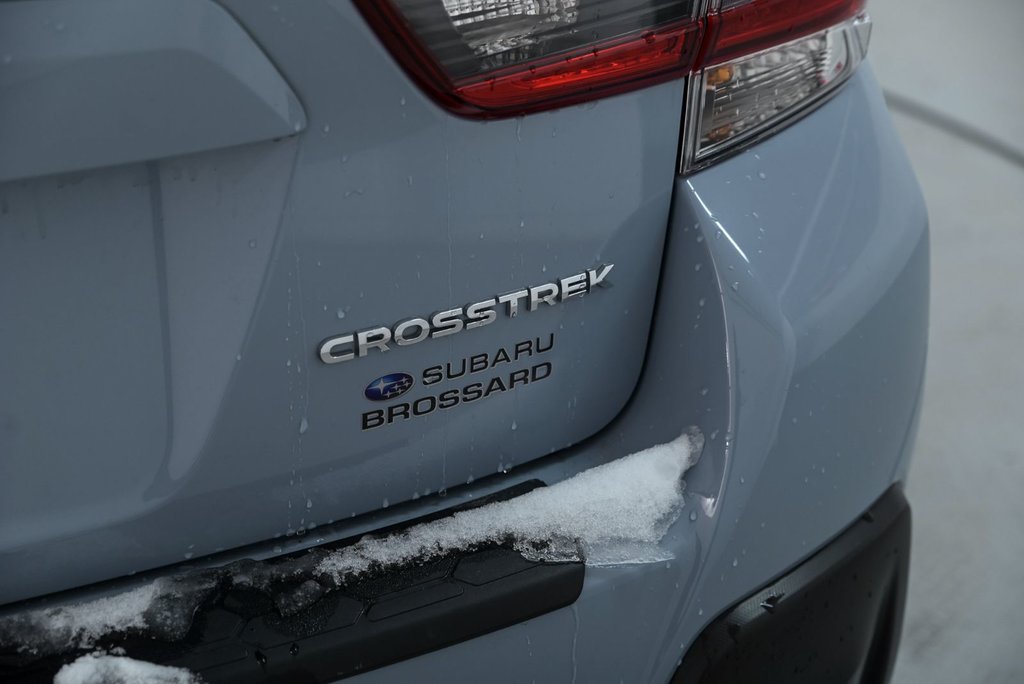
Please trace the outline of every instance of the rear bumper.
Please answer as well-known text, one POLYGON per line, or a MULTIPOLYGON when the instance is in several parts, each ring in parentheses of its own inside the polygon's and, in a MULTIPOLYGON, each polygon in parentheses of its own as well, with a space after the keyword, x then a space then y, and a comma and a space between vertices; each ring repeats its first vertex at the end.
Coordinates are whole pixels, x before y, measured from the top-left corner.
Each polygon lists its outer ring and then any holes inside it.
POLYGON ((685 656, 672 681, 711 684, 719 682, 886 682, 894 664, 905 602, 911 539, 911 511, 899 485, 893 487, 845 532, 799 566, 730 608, 707 626, 685 656))

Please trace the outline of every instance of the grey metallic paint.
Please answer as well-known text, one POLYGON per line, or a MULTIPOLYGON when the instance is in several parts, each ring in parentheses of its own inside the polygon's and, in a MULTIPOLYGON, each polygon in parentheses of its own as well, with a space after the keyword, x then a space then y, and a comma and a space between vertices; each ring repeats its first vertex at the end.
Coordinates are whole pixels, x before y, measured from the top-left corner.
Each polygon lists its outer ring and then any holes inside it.
POLYGON ((594 104, 490 124, 453 118, 417 92, 349 3, 247 3, 224 3, 302 100, 310 125, 300 136, 83 173, 9 182, 0 186, 0 308, 1 384, 0 417, 0 602, 51 592, 296 533, 522 464, 593 435, 621 410, 639 376, 657 283, 672 190, 682 99, 681 83, 670 83, 594 104), (539 385, 370 432, 360 431, 366 383, 389 372, 411 372, 554 332, 552 377, 539 385), (369 328, 580 272, 614 262, 613 288, 478 329, 329 367, 318 361, 318 344, 341 331, 369 328), (24 573, 24 567, 50 567, 47 573, 24 573))
POLYGON ((512 473, 512 477, 559 480, 586 466, 672 438, 688 424, 700 425, 708 438, 700 463, 687 475, 688 507, 665 541, 677 558, 666 564, 589 569, 583 595, 575 605, 509 629, 362 676, 357 681, 441 680, 456 669, 468 681, 667 681, 688 645, 717 613, 796 564, 837 535, 906 471, 913 443, 925 360, 928 288, 927 217, 918 188, 868 64, 832 101, 797 124, 738 156, 677 183, 670 236, 644 375, 628 407, 604 432, 584 444, 512 473), (732 238, 715 238, 720 224, 732 238))
POLYGON ((692 424, 708 437, 702 459, 687 478, 687 508, 665 542, 677 559, 667 564, 588 569, 583 596, 570 608, 360 677, 359 681, 447 680, 455 673, 466 681, 666 681, 690 641, 717 612, 814 552, 907 472, 925 359, 928 283, 927 219, 919 191, 867 64, 835 97, 797 124, 724 162, 686 178, 673 178, 682 94, 679 82, 518 121, 482 124, 449 118, 413 90, 346 2, 310 4, 275 10, 269 3, 226 2, 302 99, 311 125, 296 139, 94 172, 70 184, 55 178, 0 186, 0 292, 3 383, 18 390, 0 398, 0 603, 248 543, 256 545, 195 561, 199 564, 274 553, 364 532, 535 477, 553 483, 588 467, 675 437, 692 424), (442 340, 452 357, 557 328, 561 365, 574 381, 520 403, 497 398, 428 431, 421 425, 368 439, 345 432, 367 380, 434 360, 430 341, 385 355, 352 377, 312 372, 315 343, 338 328, 337 307, 356 328, 390 310, 395 320, 446 303, 460 305, 505 280, 509 289, 595 265, 600 259, 616 262, 615 287, 541 316, 442 340), (89 331, 57 369, 41 362, 53 329, 89 331), (299 520, 310 492, 316 521, 362 514, 301 537, 271 538, 299 520), (53 424, 45 389, 63 375, 82 389, 66 399, 67 424, 53 424), (360 294, 349 274, 365 278, 385 256, 398 262, 394 272, 360 294), (85 230, 74 230, 76 217, 103 213, 105 199, 119 210, 85 230), (68 269, 69 288, 40 281, 45 268, 68 269), (258 210, 222 191, 238 184, 261 203, 258 210), (399 504, 418 490, 446 485, 451 492, 399 504), (650 319, 651 337, 623 333, 641 327, 650 319), (127 334, 148 344, 129 347, 117 341, 127 334), (44 474, 35 464, 46 452, 53 460, 44 474), (442 464, 425 455, 448 453, 442 464))
POLYGON ((306 118, 298 99, 264 54, 222 8, 207 0, 25 0, 0 4, 0 162, 0 182, 111 166, 284 137, 305 129, 306 118))

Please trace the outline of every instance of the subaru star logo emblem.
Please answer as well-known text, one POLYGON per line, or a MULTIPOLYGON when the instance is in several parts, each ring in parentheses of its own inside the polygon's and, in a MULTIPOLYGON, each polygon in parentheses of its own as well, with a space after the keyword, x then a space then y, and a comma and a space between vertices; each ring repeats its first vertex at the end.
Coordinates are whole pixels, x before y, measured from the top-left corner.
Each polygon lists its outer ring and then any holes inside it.
POLYGON ((378 378, 370 382, 366 387, 364 391, 365 397, 372 401, 383 401, 398 397, 405 393, 412 388, 414 381, 413 377, 405 373, 392 373, 378 378))

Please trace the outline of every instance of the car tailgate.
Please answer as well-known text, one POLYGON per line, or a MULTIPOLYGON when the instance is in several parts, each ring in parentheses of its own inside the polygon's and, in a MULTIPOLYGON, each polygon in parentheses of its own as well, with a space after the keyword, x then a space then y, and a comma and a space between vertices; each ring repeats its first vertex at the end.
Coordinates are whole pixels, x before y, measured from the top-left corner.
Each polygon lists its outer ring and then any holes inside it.
MULTIPOLYGON (((175 155, 8 181, 0 191, 0 455, 0 602, 25 598, 310 529, 498 473, 585 439, 605 426, 628 401, 643 364, 669 212, 682 103, 681 80, 589 104, 498 122, 469 121, 444 112, 417 90, 348 2, 271 4, 231 1, 206 13, 241 27, 270 60, 304 111, 295 114, 297 133, 239 144, 236 139, 175 155), (364 334, 365 354, 358 355, 359 334, 381 329, 406 341, 422 336, 415 324, 395 324, 453 310, 462 330, 403 344, 364 334), (523 290, 515 311, 507 298, 475 312, 493 311, 495 320, 470 330, 467 306, 523 290), (391 387, 384 401, 371 388, 391 387)), ((194 100, 185 106, 209 117, 245 120, 247 113, 194 100)), ((103 13, 72 28, 102 36, 103 13)), ((182 98, 196 95, 171 81, 164 85, 182 98)))

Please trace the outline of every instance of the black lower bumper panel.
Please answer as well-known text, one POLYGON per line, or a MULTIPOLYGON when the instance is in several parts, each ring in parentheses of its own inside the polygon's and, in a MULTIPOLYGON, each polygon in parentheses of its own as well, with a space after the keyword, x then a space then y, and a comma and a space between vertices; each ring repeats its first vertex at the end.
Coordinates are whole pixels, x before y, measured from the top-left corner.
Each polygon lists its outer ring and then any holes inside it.
POLYGON ((888 490, 858 521, 810 559, 717 617, 694 642, 672 680, 673 684, 709 684, 747 682, 827 683, 832 682, 886 683, 891 673, 901 629, 909 563, 911 522, 910 509, 899 485, 888 490))

